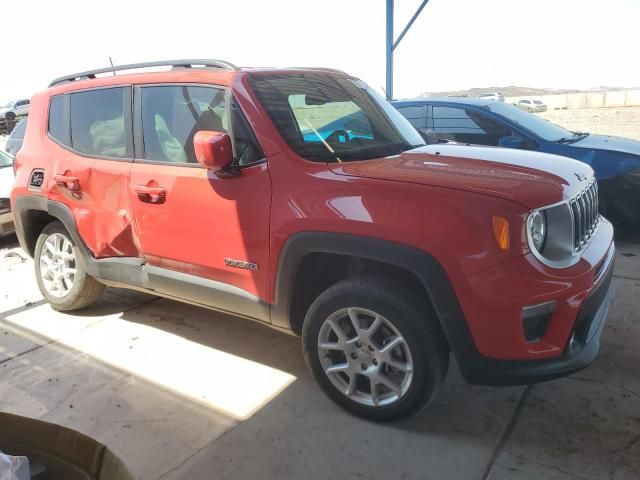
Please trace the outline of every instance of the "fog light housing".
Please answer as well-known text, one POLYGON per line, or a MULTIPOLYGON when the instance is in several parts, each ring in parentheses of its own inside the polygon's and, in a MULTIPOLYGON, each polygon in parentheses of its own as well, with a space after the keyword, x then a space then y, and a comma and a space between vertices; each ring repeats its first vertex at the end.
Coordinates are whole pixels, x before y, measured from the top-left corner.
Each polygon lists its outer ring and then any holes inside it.
POLYGON ((541 304, 523 308, 522 312, 522 316, 524 336, 527 343, 533 342, 541 340, 544 336, 548 327, 551 318, 556 306, 556 301, 552 301, 541 304))

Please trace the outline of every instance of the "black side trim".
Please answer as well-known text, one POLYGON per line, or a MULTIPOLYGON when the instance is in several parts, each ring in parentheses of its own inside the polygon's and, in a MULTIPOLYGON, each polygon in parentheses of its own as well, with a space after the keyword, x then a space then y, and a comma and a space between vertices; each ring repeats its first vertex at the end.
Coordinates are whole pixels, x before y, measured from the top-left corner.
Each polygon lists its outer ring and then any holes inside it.
POLYGON ((257 297, 237 287, 212 280, 162 268, 151 266, 145 266, 143 270, 145 275, 148 279, 150 286, 155 292, 191 303, 202 305, 239 316, 269 322, 269 305, 263 302, 257 297))
POLYGON ((14 209, 20 246, 26 251, 30 251, 26 237, 29 233, 28 212, 34 210, 45 212, 61 221, 71 236, 83 256, 88 273, 95 278, 110 286, 134 289, 151 293, 247 318, 269 323, 269 305, 242 289, 212 280, 162 268, 146 265, 144 259, 135 257, 119 257, 100 259, 95 259, 79 235, 71 210, 66 205, 35 195, 16 198, 14 209))
POLYGON ((442 266, 434 257, 419 249, 378 239, 342 234, 315 232, 306 232, 294 235, 287 240, 280 256, 276 281, 275 301, 271 311, 271 321, 274 326, 291 328, 289 315, 291 310, 293 287, 298 270, 304 257, 310 253, 330 253, 372 260, 397 266, 413 273, 421 282, 427 293, 451 347, 458 361, 474 354, 478 355, 461 308, 450 281, 442 266))

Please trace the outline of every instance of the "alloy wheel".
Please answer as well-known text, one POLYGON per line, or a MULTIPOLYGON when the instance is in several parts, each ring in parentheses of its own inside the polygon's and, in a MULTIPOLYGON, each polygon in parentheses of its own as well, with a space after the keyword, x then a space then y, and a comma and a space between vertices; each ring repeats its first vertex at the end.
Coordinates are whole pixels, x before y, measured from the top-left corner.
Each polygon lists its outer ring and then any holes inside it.
POLYGON ((352 307, 336 311, 326 319, 319 330, 318 341, 318 354, 323 369, 327 377, 338 391, 352 400, 363 405, 376 407, 392 405, 401 399, 410 388, 413 377, 413 359, 407 342, 392 322, 383 316, 368 309, 352 307))
POLYGON ((76 276, 76 258, 74 249, 72 243, 63 235, 59 233, 54 233, 46 238, 41 250, 39 259, 40 275, 44 286, 48 293, 58 298, 63 297, 68 294, 73 287, 76 276))

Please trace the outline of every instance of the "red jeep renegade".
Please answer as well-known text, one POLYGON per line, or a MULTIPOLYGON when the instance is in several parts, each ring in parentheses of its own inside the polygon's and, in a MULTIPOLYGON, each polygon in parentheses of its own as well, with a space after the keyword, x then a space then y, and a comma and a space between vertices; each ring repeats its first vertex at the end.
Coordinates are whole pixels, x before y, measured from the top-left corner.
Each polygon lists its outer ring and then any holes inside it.
POLYGON ((433 399, 446 374, 451 351, 468 383, 499 385, 523 384, 568 375, 588 365, 596 355, 609 304, 614 252, 612 225, 598 214, 598 191, 591 167, 579 162, 542 153, 455 144, 427 145, 407 120, 365 83, 342 72, 325 69, 244 69, 215 59, 138 64, 80 73, 55 80, 45 92, 34 95, 24 145, 17 157, 12 201, 20 244, 34 259, 38 287, 55 310, 77 310, 96 302, 105 285, 135 289, 248 318, 301 336, 305 358, 318 383, 331 399, 357 415, 383 421, 417 413, 433 399), (116 70, 170 65, 170 71, 107 76, 116 70))

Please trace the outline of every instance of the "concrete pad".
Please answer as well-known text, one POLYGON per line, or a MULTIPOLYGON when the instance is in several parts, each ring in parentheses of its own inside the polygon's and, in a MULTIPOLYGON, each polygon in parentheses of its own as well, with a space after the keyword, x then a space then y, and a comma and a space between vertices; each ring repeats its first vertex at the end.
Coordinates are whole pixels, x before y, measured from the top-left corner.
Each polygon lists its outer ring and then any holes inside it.
POLYGON ((213 468, 217 478, 248 478, 261 472, 268 477, 325 478, 328 470, 339 477, 404 478, 423 478, 426 470, 441 478, 457 478, 460 471, 472 478, 484 469, 522 390, 469 387, 462 382, 455 365, 442 394, 433 408, 408 422, 380 425, 354 418, 329 401, 310 378, 301 355, 299 339, 273 331, 258 324, 166 300, 159 300, 120 313, 82 319, 90 323, 77 330, 78 318, 49 311, 47 305, 7 316, 8 323, 52 335, 50 328, 36 319, 45 317, 64 334, 53 343, 1 364, 0 410, 56 422, 85 433, 110 447, 127 465, 137 478, 209 478, 213 468), (224 395, 220 404, 219 392, 230 392, 238 401, 239 409, 232 408, 224 395), (196 373, 198 391, 186 380, 196 373), (227 363, 235 379, 216 364, 227 363), (247 401, 257 395, 255 406, 247 409, 247 401), (213 352, 208 365, 206 350, 213 352), (196 356, 186 351, 185 347, 194 349, 196 356), (149 370, 150 365, 160 366, 157 371, 149 370), (159 374, 168 371, 168 378, 159 374))
POLYGON ((640 291, 633 281, 616 278, 614 282, 618 296, 612 307, 604 333, 600 354, 590 367, 570 377, 534 386, 524 409, 503 451, 498 457, 490 479, 528 478, 630 479, 640 477, 640 367, 640 317, 637 308, 640 291))
POLYGON ((3 381, 0 387, 0 410, 40 419, 72 428, 104 443, 126 463, 133 476, 138 479, 156 479, 225 431, 232 424, 231 420, 155 386, 128 373, 104 365, 87 355, 53 345, 49 345, 29 354, 27 363, 21 363, 17 358, 2 365, 1 372, 3 381))
POLYGON ((615 275, 621 277, 625 277, 629 279, 635 279, 640 281, 640 241, 631 241, 624 237, 623 240, 616 242, 616 258, 615 275))
POLYGON ((0 252, 0 263, 3 273, 0 297, 0 337, 6 337, 0 340, 0 363, 6 360, 56 340, 76 331, 81 330, 98 321, 104 316, 151 300, 157 297, 127 290, 107 289, 98 303, 88 312, 75 312, 71 314, 57 314, 65 317, 64 322, 57 322, 50 317, 52 311, 43 299, 37 286, 34 273, 33 261, 16 246, 0 252), (7 321, 10 316, 14 321, 7 321))
POLYGON ((470 387, 462 384, 454 371, 454 381, 447 384, 437 402, 427 411, 407 421, 389 424, 376 424, 350 416, 321 394, 310 378, 302 378, 270 403, 252 419, 237 426, 172 473, 167 479, 209 479, 213 468, 217 479, 285 478, 325 479, 329 478, 352 479, 422 479, 426 478, 449 479, 480 479, 516 403, 520 389, 497 389, 470 387))

